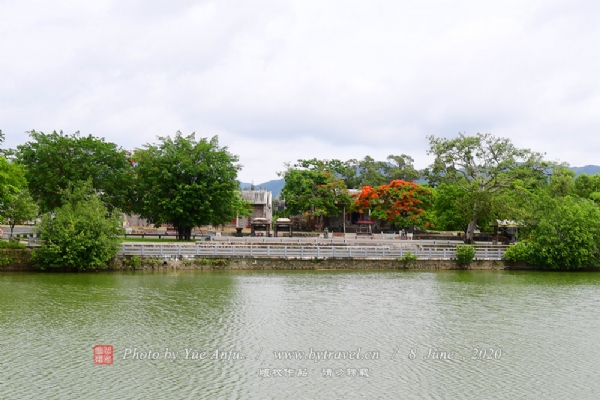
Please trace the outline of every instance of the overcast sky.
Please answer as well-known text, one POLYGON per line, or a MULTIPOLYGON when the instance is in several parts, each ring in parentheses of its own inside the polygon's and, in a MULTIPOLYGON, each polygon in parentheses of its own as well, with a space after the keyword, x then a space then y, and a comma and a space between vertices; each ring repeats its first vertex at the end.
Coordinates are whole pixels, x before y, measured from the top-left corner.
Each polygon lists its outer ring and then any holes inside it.
POLYGON ((28 140, 27 130, 90 134, 132 149, 178 131, 200 137, 219 136, 219 143, 241 158, 241 181, 259 183, 277 178, 276 172, 284 169, 283 163, 301 158, 363 158, 366 154, 382 160, 391 154, 409 154, 419 169, 429 164, 427 135, 447 137, 485 132, 512 139, 516 145, 547 153, 547 159, 564 161, 576 167, 600 162, 600 4, 597 0, 404 1, 304 0, 201 1, 122 0, 66 1, 0 0, 0 128, 6 134, 6 147, 14 147, 28 140))

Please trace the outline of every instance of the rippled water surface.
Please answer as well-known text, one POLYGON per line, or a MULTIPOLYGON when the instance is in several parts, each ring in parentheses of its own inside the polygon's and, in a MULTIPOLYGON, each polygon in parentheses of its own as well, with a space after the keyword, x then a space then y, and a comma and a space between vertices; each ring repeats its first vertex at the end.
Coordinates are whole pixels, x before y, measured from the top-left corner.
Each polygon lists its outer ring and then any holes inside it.
POLYGON ((427 272, 242 272, 228 273, 187 271, 156 273, 55 274, 5 273, 0 276, 0 399, 349 399, 353 398, 464 399, 595 399, 600 398, 600 273, 570 273, 453 271, 427 272), (94 364, 94 345, 113 345, 113 365, 94 364), (433 359, 424 359, 431 352, 433 359))

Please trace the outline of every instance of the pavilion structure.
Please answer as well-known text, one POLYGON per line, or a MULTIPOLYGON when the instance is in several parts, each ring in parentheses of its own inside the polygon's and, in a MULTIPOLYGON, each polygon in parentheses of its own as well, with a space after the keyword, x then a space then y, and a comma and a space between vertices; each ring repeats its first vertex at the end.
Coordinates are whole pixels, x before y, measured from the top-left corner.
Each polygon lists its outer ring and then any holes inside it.
POLYGON ((264 218, 254 218, 251 223, 251 236, 259 236, 258 232, 264 232, 263 236, 270 236, 271 232, 271 223, 268 219, 264 218))
POLYGON ((504 243, 510 243, 516 241, 516 236, 518 229, 522 224, 511 220, 500 220, 496 219, 489 224, 494 228, 493 239, 493 244, 504 243))
POLYGON ((357 226, 356 233, 356 237, 362 236, 369 237, 373 237, 372 227, 373 225, 373 221, 369 219, 360 219, 356 221, 357 226))
POLYGON ((289 233, 289 237, 293 237, 292 226, 292 221, 288 218, 279 218, 275 221, 274 226, 274 236, 277 237, 279 232, 287 232, 289 233))

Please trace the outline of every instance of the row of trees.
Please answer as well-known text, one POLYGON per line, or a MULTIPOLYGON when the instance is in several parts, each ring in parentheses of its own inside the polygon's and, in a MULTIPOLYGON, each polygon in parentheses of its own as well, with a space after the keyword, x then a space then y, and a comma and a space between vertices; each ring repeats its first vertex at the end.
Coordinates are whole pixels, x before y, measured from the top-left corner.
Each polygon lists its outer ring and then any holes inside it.
POLYGON ((97 268, 116 254, 116 236, 122 229, 121 213, 134 213, 154 224, 170 223, 177 229, 180 239, 189 240, 192 227, 212 224, 216 225, 229 222, 237 215, 247 215, 247 203, 240 197, 237 175, 240 168, 237 157, 219 145, 217 137, 196 139, 194 134, 185 136, 178 132, 172 137, 159 137, 157 143, 147 144, 130 154, 115 144, 92 136, 68 135, 58 132, 46 133, 31 131, 29 141, 13 150, 4 150, 0 160, 0 217, 12 225, 36 218, 39 210, 42 214, 41 235, 44 245, 34 258, 42 265, 71 267, 97 268))
MULTIPOLYGON (((11 237, 15 225, 24 221, 32 219, 36 217, 38 213, 38 209, 36 204, 31 197, 28 190, 25 170, 22 165, 8 161, 5 154, 10 153, 6 150, 0 148, 0 222, 8 223, 11 229, 11 237)), ((3 143, 5 138, 1 130, 0 133, 0 146, 3 143)))
MULTIPOLYGON (((368 156, 361 160, 300 160, 280 174, 286 179, 282 192, 289 214, 305 214, 322 223, 323 219, 349 209, 372 215, 399 227, 416 226, 465 231, 466 242, 472 242, 476 225, 485 226, 495 217, 523 222, 523 242, 508 254, 513 259, 551 268, 561 266, 571 268, 600 264, 596 240, 600 233, 598 203, 600 199, 600 176, 581 175, 577 177, 563 165, 546 161, 541 153, 517 148, 507 139, 485 134, 470 136, 461 134, 452 139, 429 137, 429 154, 435 158, 433 164, 423 171, 416 171, 409 155, 389 156, 386 161, 376 161, 368 156), (427 186, 414 183, 419 177, 426 178, 427 186), (356 196, 350 196, 348 189, 359 189, 356 196), (557 251, 570 257, 558 257, 557 251)), ((78 232, 81 242, 71 241, 73 246, 93 254, 82 242, 103 242, 84 221, 76 222, 75 215, 85 215, 86 221, 98 221, 88 215, 92 209, 112 227, 122 212, 139 214, 154 224, 171 223, 178 229, 180 239, 189 239, 192 226, 223 224, 247 212, 247 206, 239 194, 237 176, 239 170, 238 157, 219 145, 217 138, 196 140, 194 135, 185 136, 178 132, 174 137, 159 137, 157 143, 147 144, 131 154, 114 144, 95 137, 31 131, 29 141, 13 150, 3 150, 0 159, 0 217, 13 225, 43 213, 42 234, 48 247, 44 257, 46 264, 68 266, 75 259, 71 254, 59 253, 57 244, 66 243, 73 232, 90 231, 90 237, 78 232), (58 231, 71 233, 59 237, 58 231)), ((5 138, 0 131, 0 144, 5 138)))
POLYGON ((342 209, 339 205, 363 212, 368 212, 397 226, 415 226, 427 227, 434 225, 444 229, 460 229, 466 231, 466 240, 471 243, 478 222, 487 222, 493 214, 513 214, 505 207, 511 204, 518 209, 517 203, 506 203, 504 196, 541 179, 545 179, 551 164, 543 160, 543 154, 517 148, 507 139, 485 134, 470 136, 462 134, 453 139, 429 137, 430 147, 428 154, 435 156, 433 165, 423 171, 417 171, 414 167, 412 158, 406 155, 396 156, 390 155, 386 161, 376 161, 367 156, 363 161, 319 160, 300 160, 280 174, 285 180, 282 195, 291 214, 303 213, 308 216, 318 218, 337 215, 342 209), (358 188, 362 191, 355 200, 349 198, 347 189, 358 188), (427 179, 428 187, 412 183, 420 177, 427 179))
MULTIPOLYGON (((494 219, 510 219, 520 223, 520 243, 509 250, 506 258, 550 269, 571 269, 600 265, 600 175, 576 175, 564 164, 546 161, 542 153, 515 147, 510 140, 487 134, 468 135, 460 134, 453 139, 428 137, 430 146, 428 153, 434 157, 434 162, 425 170, 405 175, 406 179, 393 179, 387 168, 398 168, 400 163, 377 162, 366 156, 362 167, 353 160, 345 162, 338 160, 300 160, 280 174, 286 179, 282 195, 291 214, 303 213, 310 217, 337 216, 346 207, 378 218, 400 227, 412 226, 429 227, 445 230, 464 230, 466 243, 473 243, 476 226, 486 227, 494 219), (355 186, 356 179, 361 182, 378 182, 373 185, 364 184, 357 196, 350 198, 347 190, 355 186), (414 180, 420 175, 428 184, 420 185, 410 181, 409 176, 414 180)), ((410 158, 404 155, 397 158, 406 161, 400 167, 405 171, 415 171, 410 158)))
POLYGON ((396 225, 405 226, 409 220, 415 223, 426 222, 421 218, 415 219, 417 212, 401 202, 407 200, 414 193, 418 198, 413 199, 415 203, 423 202, 418 212, 425 216, 424 205, 430 202, 431 193, 409 181, 419 179, 420 173, 413 167, 414 160, 406 155, 396 156, 390 155, 386 161, 376 161, 368 155, 360 161, 354 159, 346 161, 336 160, 299 160, 294 164, 286 164, 287 170, 278 174, 286 180, 281 195, 285 200, 286 210, 289 215, 302 215, 314 219, 317 227, 322 228, 324 217, 336 216, 347 210, 370 212, 396 225), (349 193, 349 189, 358 189, 363 190, 358 198, 353 198, 349 193))

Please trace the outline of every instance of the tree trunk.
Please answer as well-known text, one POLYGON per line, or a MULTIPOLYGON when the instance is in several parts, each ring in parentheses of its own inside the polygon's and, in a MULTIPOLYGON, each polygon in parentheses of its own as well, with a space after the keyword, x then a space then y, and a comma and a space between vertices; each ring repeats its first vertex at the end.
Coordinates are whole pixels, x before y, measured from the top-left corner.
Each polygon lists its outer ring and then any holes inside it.
POLYGON ((191 240, 191 227, 184 227, 186 226, 180 227, 178 225, 177 229, 178 235, 178 240, 187 241, 191 240))
POLYGON ((464 243, 469 244, 473 244, 474 242, 474 233, 476 226, 477 220, 475 219, 471 221, 470 220, 465 237, 464 243))
POLYGON ((477 202, 475 202, 473 206, 473 211, 472 218, 468 225, 464 243, 468 244, 473 244, 474 242, 474 233, 477 224, 478 206, 477 202))

